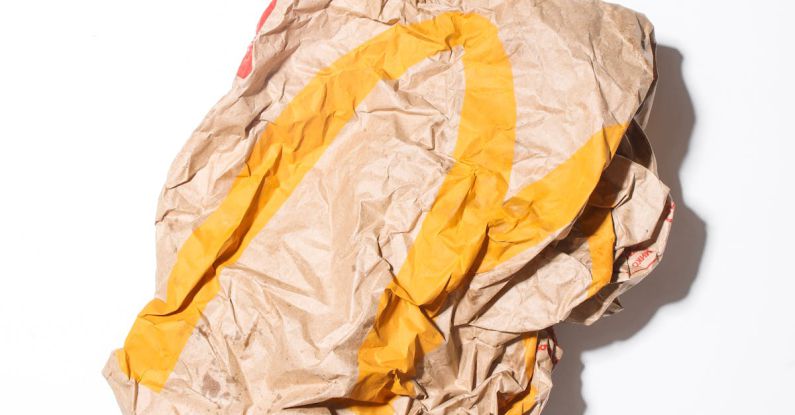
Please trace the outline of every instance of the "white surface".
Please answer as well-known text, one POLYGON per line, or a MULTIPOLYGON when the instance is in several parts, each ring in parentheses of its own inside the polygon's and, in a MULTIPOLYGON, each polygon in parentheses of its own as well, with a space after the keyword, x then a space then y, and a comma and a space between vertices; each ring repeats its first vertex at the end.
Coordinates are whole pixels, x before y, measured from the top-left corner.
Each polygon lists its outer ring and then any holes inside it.
MULTIPOLYGON (((152 295, 154 283, 154 209, 168 166, 192 130, 211 107, 227 91, 266 2, 258 0, 227 2, 186 0, 125 2, 51 1, 3 2, 0 8, 0 174, 3 195, 0 207, 0 254, 4 295, 0 301, 0 403, 4 413, 118 414, 116 403, 100 372, 110 352, 121 345, 136 313, 152 295)), ((697 414, 794 414, 790 394, 795 384, 795 327, 791 305, 795 284, 789 250, 795 230, 792 219, 795 135, 788 124, 795 114, 793 3, 788 1, 627 1, 625 5, 645 12, 655 24, 660 45, 661 82, 650 132, 665 180, 672 185, 679 207, 670 249, 660 268, 624 299, 625 312, 590 328, 566 327, 558 335, 567 353, 555 375, 556 386, 546 415, 697 414)))

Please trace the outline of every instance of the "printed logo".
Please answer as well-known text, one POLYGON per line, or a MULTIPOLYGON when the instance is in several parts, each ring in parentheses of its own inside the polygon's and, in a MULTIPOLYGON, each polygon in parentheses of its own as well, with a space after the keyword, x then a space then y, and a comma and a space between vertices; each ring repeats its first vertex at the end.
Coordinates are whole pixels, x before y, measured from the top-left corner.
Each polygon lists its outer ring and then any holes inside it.
POLYGON ((656 263, 659 257, 656 252, 649 249, 645 249, 645 250, 633 252, 628 258, 628 262, 630 265, 630 274, 631 274, 646 270, 656 263))
POLYGON ((674 201, 671 201, 669 212, 665 220, 667 222, 672 223, 673 221, 674 214, 676 207, 676 205, 674 201))

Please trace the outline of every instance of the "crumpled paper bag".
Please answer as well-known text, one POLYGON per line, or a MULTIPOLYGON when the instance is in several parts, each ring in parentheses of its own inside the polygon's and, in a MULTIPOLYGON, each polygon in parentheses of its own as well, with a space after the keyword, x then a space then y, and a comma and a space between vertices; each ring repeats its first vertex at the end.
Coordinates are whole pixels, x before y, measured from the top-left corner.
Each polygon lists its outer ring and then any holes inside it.
POLYGON ((552 367, 562 355, 551 327, 564 320, 589 323, 620 308, 616 297, 644 278, 661 259, 674 209, 667 187, 658 179, 653 153, 644 132, 656 80, 653 28, 644 16, 618 6, 585 0, 511 1, 275 0, 268 6, 230 92, 210 112, 175 159, 161 196, 157 216, 157 292, 137 317, 123 347, 111 355, 104 372, 125 414, 282 413, 539 414, 550 392, 552 367))

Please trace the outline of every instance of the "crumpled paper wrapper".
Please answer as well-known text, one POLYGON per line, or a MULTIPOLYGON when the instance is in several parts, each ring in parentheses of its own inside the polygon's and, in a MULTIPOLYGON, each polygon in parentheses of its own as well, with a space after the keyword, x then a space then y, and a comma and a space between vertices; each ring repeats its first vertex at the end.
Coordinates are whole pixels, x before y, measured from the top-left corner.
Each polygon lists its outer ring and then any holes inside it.
POLYGON ((157 215, 157 295, 138 315, 123 347, 111 355, 104 372, 125 414, 313 414, 317 413, 496 414, 540 413, 550 392, 553 366, 562 356, 551 327, 565 319, 588 324, 620 308, 617 297, 645 277, 661 259, 675 209, 666 186, 657 177, 655 160, 644 130, 656 80, 653 27, 644 16, 618 6, 592 1, 473 1, 275 0, 268 6, 230 92, 210 112, 175 159, 162 192, 157 215))

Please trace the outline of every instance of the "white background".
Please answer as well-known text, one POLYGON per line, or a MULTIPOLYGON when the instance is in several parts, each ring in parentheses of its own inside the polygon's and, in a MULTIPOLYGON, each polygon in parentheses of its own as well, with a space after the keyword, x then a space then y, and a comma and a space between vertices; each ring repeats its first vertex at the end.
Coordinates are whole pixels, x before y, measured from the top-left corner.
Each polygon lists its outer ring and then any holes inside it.
MULTIPOLYGON (((143 0, 135 1, 4 1, 0 7, 0 265, 0 413, 45 413, 118 414, 114 398, 100 372, 111 351, 121 345, 137 311, 150 299, 154 288, 154 209, 168 166, 191 132, 218 99, 227 92, 266 1, 143 0)), ((671 185, 678 204, 677 217, 666 260, 650 278, 624 297, 625 312, 590 327, 563 327, 558 335, 567 353, 555 374, 556 387, 545 415, 698 414, 793 414, 795 379, 795 274, 792 263, 795 139, 792 124, 795 118, 795 46, 793 1, 626 0, 625 5, 646 13, 657 27, 661 78, 650 133, 664 180, 671 185)))

